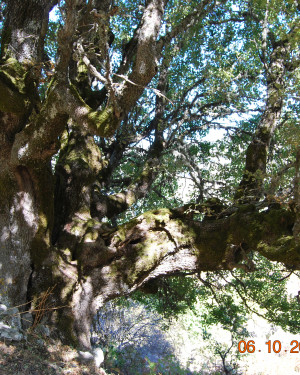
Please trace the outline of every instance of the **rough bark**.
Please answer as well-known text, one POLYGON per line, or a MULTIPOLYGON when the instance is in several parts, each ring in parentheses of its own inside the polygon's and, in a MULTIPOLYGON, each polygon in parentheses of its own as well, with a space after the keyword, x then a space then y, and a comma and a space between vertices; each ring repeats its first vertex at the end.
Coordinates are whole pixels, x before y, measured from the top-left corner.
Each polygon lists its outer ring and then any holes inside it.
POLYGON ((45 36, 47 31, 48 23, 48 15, 53 6, 57 4, 57 0, 43 0, 39 1, 29 0, 11 0, 7 2, 6 19, 4 31, 2 38, 1 58, 10 56, 23 63, 33 65, 41 62, 43 57, 45 36))
MULTIPOLYGON (((29 118, 37 109, 39 101, 36 89, 36 80, 39 70, 38 65, 41 59, 48 20, 48 14, 51 8, 55 5, 56 1, 42 1, 38 4, 34 1, 8 1, 7 6, 5 26, 2 37, 0 76, 1 99, 0 114, 1 123, 0 132, 1 151, 0 156, 0 173, 1 179, 0 190, 1 194, 0 209, 1 249, 1 296, 7 303, 16 305, 26 302, 28 281, 32 272, 31 267, 35 253, 33 239, 36 238, 37 243, 42 231, 47 232, 47 225, 51 223, 51 209, 49 205, 41 195, 40 189, 50 175, 50 180, 44 189, 51 190, 51 171, 49 175, 49 161, 40 160, 39 165, 30 165, 24 161, 19 162, 18 159, 23 159, 29 147, 28 143, 19 147, 14 155, 14 149, 17 136, 25 127, 29 118)), ((47 237, 47 233, 43 233, 43 240, 47 237)), ((42 254, 44 249, 37 250, 42 254)))
POLYGON ((267 97, 265 107, 255 134, 247 149, 246 158, 245 171, 238 190, 236 194, 236 198, 250 199, 251 201, 255 196, 258 200, 263 194, 263 181, 265 177, 268 152, 270 143, 282 111, 285 93, 285 82, 287 70, 294 71, 298 65, 291 63, 290 59, 291 53, 291 46, 288 40, 296 37, 298 31, 297 27, 288 34, 288 38, 276 41, 271 40, 271 51, 269 61, 266 58, 266 41, 267 29, 263 34, 263 49, 261 58, 264 65, 267 87, 267 97))

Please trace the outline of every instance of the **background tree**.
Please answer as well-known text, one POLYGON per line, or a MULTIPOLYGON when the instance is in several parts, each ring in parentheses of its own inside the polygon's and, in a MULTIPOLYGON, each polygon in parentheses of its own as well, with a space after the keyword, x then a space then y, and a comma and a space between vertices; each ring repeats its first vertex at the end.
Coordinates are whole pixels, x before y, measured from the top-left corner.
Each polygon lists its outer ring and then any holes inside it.
POLYGON ((31 308, 37 307, 44 293, 50 291, 46 317, 61 338, 70 343, 90 349, 89 335, 92 317, 104 302, 139 289, 158 291, 155 280, 166 276, 198 274, 202 271, 234 270, 254 271, 256 251, 270 260, 281 262, 292 271, 300 268, 299 230, 300 226, 298 93, 299 83, 299 7, 295 1, 214 1, 148 0, 144 2, 81 1, 8 1, 1 1, 2 32, 0 76, 1 162, 0 207, 2 300, 10 305, 23 304, 32 300, 31 308), (188 204, 183 204, 174 198, 179 178, 186 173, 194 184, 194 195, 188 204), (216 148, 201 139, 212 128, 226 128, 229 136, 216 148), (232 164, 220 169, 215 160, 222 152, 232 164), (48 23, 49 12, 58 4, 58 23, 48 23))

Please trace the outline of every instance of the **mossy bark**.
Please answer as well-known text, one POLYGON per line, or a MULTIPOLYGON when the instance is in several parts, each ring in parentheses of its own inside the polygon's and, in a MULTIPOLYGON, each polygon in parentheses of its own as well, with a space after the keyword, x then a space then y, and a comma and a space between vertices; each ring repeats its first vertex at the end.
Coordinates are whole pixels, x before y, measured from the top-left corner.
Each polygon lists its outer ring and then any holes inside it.
POLYGON ((248 147, 246 154, 246 158, 245 171, 235 196, 236 199, 251 200, 255 199, 259 200, 263 193, 262 187, 265 176, 268 152, 271 140, 275 130, 282 111, 285 92, 286 61, 288 60, 288 49, 283 40, 272 45, 272 51, 268 65, 265 63, 265 71, 267 83, 267 97, 266 104, 256 131, 251 142, 248 147))
MULTIPOLYGON (((122 120, 132 109, 156 73, 156 63, 160 56, 156 47, 166 0, 148 1, 144 9, 142 19, 131 41, 134 45, 132 56, 126 53, 131 74, 115 87, 107 85, 107 91, 112 90, 106 106, 98 111, 88 105, 83 91, 79 92, 75 86, 76 78, 69 76, 73 50, 78 12, 75 2, 66 3, 66 19, 58 37, 59 55, 55 76, 49 88, 45 99, 42 103, 37 92, 38 80, 41 76, 42 55, 49 10, 57 1, 17 1, 8 2, 6 25, 2 37, 0 75, 0 227, 1 265, 0 270, 1 300, 10 305, 30 304, 33 309, 43 308, 45 319, 67 343, 90 349, 89 334, 91 319, 99 307, 108 300, 131 293, 155 279, 177 273, 198 273, 202 271, 231 270, 236 267, 251 271, 253 266, 247 257, 247 253, 257 251, 274 261, 279 261, 294 269, 300 269, 300 245, 295 239, 295 214, 299 218, 299 206, 296 213, 286 208, 261 210, 256 200, 260 193, 270 139, 282 107, 284 70, 283 51, 276 47, 271 57, 271 75, 267 76, 268 100, 258 131, 248 149, 245 174, 238 194, 245 197, 254 193, 254 203, 240 202, 229 208, 223 207, 218 200, 211 200, 205 204, 174 209, 160 209, 147 212, 123 225, 111 227, 100 221, 103 216, 110 217, 125 210, 138 199, 146 195, 156 175, 160 156, 164 148, 162 118, 164 107, 159 104, 156 108, 156 124, 152 123, 155 139, 140 176, 130 184, 129 190, 93 201, 95 190, 101 190, 108 161, 103 161, 93 134, 103 137, 112 137, 122 120), (51 157, 60 149, 54 177, 51 170, 51 157), (200 210, 205 217, 201 222, 192 218, 200 210), (47 298, 43 307, 39 304, 46 292, 47 298)), ((102 11, 108 10, 109 2, 105 0, 102 11)), ((86 68, 78 73, 87 74, 86 68)), ((86 1, 79 6, 85 7, 86 1)))

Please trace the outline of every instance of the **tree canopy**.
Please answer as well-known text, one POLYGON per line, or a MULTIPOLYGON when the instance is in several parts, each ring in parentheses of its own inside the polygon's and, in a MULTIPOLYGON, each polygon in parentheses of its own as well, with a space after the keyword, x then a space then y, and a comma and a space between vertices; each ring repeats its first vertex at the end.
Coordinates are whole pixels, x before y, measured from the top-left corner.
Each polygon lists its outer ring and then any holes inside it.
MULTIPOLYGON (((0 74, 0 192, 1 298, 9 304, 30 304, 34 312, 46 291, 50 303, 46 309, 53 326, 66 341, 89 347, 89 329, 93 315, 105 301, 140 290, 152 293, 181 287, 174 281, 160 281, 166 277, 197 275, 207 287, 213 285, 208 274, 204 280, 200 273, 225 271, 254 274, 250 283, 254 299, 258 299, 273 319, 280 321, 280 316, 272 315, 271 303, 265 294, 258 270, 272 268, 271 262, 280 262, 280 268, 291 274, 300 269, 300 213, 299 40, 299 3, 293 0, 194 0, 99 1, 7 0, 0 2, 1 51, 0 74), (212 142, 212 133, 219 139, 212 142)), ((243 295, 244 284, 238 279, 227 285, 243 295)), ((274 276, 276 270, 267 277, 274 284, 274 276)), ((293 316, 287 325, 297 326, 293 316)))

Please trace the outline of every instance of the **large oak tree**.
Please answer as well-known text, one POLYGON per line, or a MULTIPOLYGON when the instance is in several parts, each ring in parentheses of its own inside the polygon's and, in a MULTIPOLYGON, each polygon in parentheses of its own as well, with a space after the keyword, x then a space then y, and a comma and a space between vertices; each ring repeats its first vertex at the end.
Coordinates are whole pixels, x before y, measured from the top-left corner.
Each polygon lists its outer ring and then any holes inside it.
MULTIPOLYGON (((299 93, 299 6, 296 1, 220 0, 185 1, 175 0, 120 1, 118 5, 110 0, 21 0, 1 1, 2 31, 0 73, 0 256, 1 300, 11 306, 29 303, 33 311, 37 306, 47 308, 44 317, 62 339, 85 348, 90 348, 89 331, 93 314, 107 301, 142 288, 150 290, 153 280, 172 275, 198 274, 202 271, 232 270, 237 267, 250 272, 255 269, 253 253, 259 253, 272 261, 282 262, 289 270, 300 270, 300 175, 299 126, 297 122, 299 93), (201 140, 209 128, 226 127, 228 140, 244 141, 239 159, 231 155, 235 167, 225 174, 226 164, 214 175, 204 166, 209 163, 209 144, 201 140), (195 197, 189 204, 176 204, 170 192, 184 172, 194 183, 195 197), (58 4, 60 13, 56 20, 49 23, 49 12, 58 4), (144 207, 146 212, 133 218, 144 207), (282 157, 279 163, 276 152, 282 157), (211 184, 219 178, 219 184, 211 184)), ((230 141, 222 150, 228 154, 230 141)))

